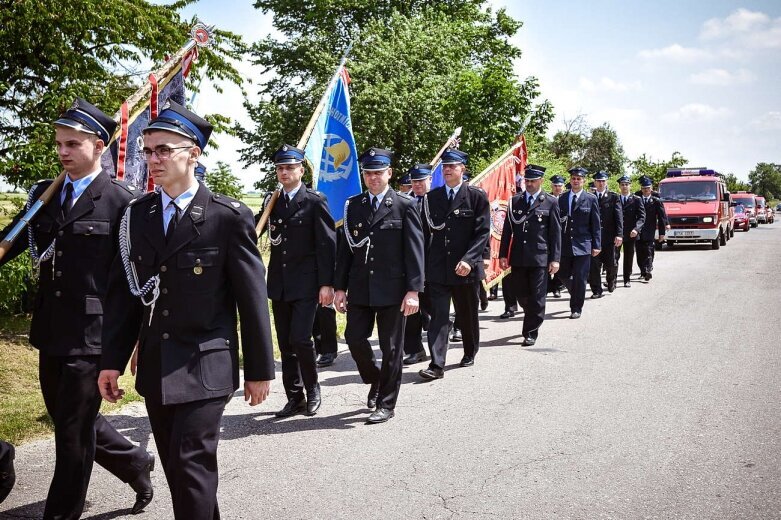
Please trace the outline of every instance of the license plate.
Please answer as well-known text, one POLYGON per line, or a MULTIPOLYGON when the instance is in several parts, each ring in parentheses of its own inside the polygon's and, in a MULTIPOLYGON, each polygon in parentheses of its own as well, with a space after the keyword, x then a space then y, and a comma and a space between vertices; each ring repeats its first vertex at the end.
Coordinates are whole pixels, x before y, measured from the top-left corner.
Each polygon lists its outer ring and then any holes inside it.
POLYGON ((677 230, 676 229, 675 234, 676 237, 680 237, 695 236, 696 232, 695 231, 677 230))

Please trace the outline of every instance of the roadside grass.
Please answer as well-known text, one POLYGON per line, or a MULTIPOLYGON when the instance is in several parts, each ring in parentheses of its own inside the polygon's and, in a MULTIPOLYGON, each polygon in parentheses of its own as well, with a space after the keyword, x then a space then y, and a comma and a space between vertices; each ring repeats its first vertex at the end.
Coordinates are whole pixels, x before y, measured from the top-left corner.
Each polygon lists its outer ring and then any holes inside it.
POLYGON ((26 194, 20 193, 0 193, 0 229, 4 228, 10 222, 18 211, 18 208, 22 206, 26 199, 26 194))

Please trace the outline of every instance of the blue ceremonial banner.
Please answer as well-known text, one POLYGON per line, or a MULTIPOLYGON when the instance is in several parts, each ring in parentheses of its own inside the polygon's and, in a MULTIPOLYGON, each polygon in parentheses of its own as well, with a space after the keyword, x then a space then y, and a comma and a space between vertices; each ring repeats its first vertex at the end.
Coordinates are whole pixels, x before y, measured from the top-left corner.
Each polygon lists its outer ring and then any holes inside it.
POLYGON ((436 167, 432 171, 431 189, 433 189, 444 185, 445 183, 442 170, 442 165, 441 161, 438 161, 436 167))
POLYGON ((330 84, 330 93, 326 92, 328 101, 318 118, 305 148, 305 157, 312 167, 314 188, 326 195, 330 211, 338 226, 344 218, 344 205, 347 198, 362 192, 357 152, 351 124, 349 92, 348 88, 349 76, 343 65, 335 76, 336 80, 330 84))

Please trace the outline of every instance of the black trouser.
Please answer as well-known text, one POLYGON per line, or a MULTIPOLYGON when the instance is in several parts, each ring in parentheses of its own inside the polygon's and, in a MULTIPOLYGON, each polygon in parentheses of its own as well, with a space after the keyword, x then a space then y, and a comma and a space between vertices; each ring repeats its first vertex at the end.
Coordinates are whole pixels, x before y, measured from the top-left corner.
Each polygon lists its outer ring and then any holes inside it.
POLYGON ((413 314, 407 317, 404 336, 404 354, 409 355, 419 353, 426 353, 422 341, 422 330, 428 326, 428 321, 430 320, 428 299, 425 292, 419 292, 420 309, 418 313, 413 314))
POLYGON ((220 518, 216 495, 218 483, 217 449, 219 439, 221 418, 230 396, 226 396, 180 404, 163 405, 156 399, 146 398, 146 406, 159 457, 164 469, 172 500, 174 516, 177 520, 216 520, 220 518))
POLYGON ((0 503, 2 503, 11 491, 15 482, 15 478, 11 478, 10 475, 11 471, 14 467, 15 449, 13 445, 4 441, 0 440, 0 503))
MULTIPOLYGON (((633 271, 633 262, 634 262, 636 238, 626 238, 623 243, 622 250, 623 248, 623 279, 624 283, 629 282, 633 271)), ((617 263, 621 256, 621 249, 617 249, 616 257, 617 263)))
POLYGON ((590 264, 589 283, 592 293, 597 294, 602 294, 603 290, 601 282, 601 278, 602 268, 604 267, 606 274, 606 280, 609 285, 614 285, 617 277, 617 262, 615 254, 615 248, 611 243, 611 246, 602 250, 598 256, 592 258, 590 264))
POLYGON ((565 256, 561 258, 559 274, 562 281, 570 294, 570 308, 571 312, 582 312, 582 310, 585 299, 586 284, 589 272, 592 257, 589 255, 582 255, 580 256, 565 256))
POLYGON ((338 352, 336 317, 336 310, 332 307, 325 307, 318 305, 312 331, 316 353, 320 355, 325 354, 334 354, 338 352))
POLYGON ((527 338, 537 338, 539 329, 544 320, 548 278, 547 267, 534 267, 512 266, 513 273, 512 280, 514 293, 524 312, 522 335, 527 338))
POLYGON ((55 437, 55 467, 47 498, 44 514, 45 519, 60 519, 79 518, 82 513, 94 461, 126 483, 135 479, 149 462, 149 456, 145 450, 135 446, 113 428, 103 416, 98 413, 101 401, 97 380, 99 369, 100 356, 50 356, 42 352, 39 355, 39 378, 45 406, 54 423, 55 437))
POLYGON ((345 338, 362 380, 366 384, 379 384, 379 393, 377 403, 378 408, 394 409, 401 384, 404 334, 406 319, 399 309, 399 305, 373 307, 348 304, 345 338), (382 363, 379 367, 369 340, 374 328, 376 321, 382 358, 382 363))
POLYGON ((316 365, 316 355, 311 335, 318 304, 315 298, 290 301, 272 301, 275 328, 281 356, 283 385, 288 399, 300 400, 304 398, 304 390, 308 394, 313 391, 318 382, 318 377, 316 365))
POLYGON ((551 292, 559 291, 559 292, 565 288, 565 286, 560 277, 558 272, 554 275, 549 275, 548 286, 548 290, 551 292))
POLYGON ((502 287, 503 299, 506 311, 516 312, 518 310, 517 303, 517 298, 515 297, 512 278, 512 272, 505 274, 502 280, 502 287))
POLYGON ((488 295, 481 280, 478 280, 476 284, 478 288, 479 301, 481 305, 483 304, 487 304, 488 302, 488 295))
POLYGON ((637 259, 638 266, 640 270, 641 275, 644 275, 653 271, 653 262, 655 251, 655 241, 653 240, 638 240, 636 247, 637 259))
POLYGON ((469 283, 454 285, 446 285, 435 283, 427 284, 427 291, 431 307, 431 320, 428 332, 428 343, 432 358, 430 366, 434 368, 444 369, 445 365, 448 343, 449 316, 451 297, 456 312, 457 324, 462 332, 464 353, 465 356, 476 356, 479 346, 478 294, 477 285, 473 283, 469 283))

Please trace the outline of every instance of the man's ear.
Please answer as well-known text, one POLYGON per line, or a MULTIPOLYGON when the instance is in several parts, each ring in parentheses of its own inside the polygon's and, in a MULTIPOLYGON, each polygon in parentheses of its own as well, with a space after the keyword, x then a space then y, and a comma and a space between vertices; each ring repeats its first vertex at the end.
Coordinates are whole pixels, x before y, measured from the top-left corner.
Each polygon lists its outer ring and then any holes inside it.
POLYGON ((95 139, 95 151, 99 156, 102 155, 102 154, 106 147, 106 145, 102 139, 95 139))
POLYGON ((202 150, 197 146, 193 146, 190 150, 190 162, 197 162, 200 157, 202 153, 202 150))

